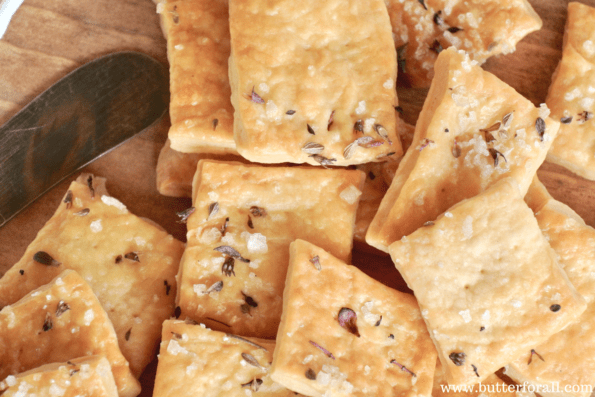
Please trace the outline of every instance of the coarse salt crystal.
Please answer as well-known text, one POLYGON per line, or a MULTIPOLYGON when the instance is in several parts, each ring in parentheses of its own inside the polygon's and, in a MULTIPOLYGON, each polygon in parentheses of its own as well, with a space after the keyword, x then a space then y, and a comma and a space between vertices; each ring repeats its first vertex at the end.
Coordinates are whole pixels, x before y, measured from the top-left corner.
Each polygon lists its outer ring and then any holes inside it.
POLYGON ((310 355, 306 356, 302 362, 302 364, 306 364, 310 362, 314 357, 313 355, 310 355))
POLYGON ((85 326, 89 326, 95 317, 95 315, 93 309, 88 309, 84 314, 84 320, 85 326))
POLYGON ((10 387, 15 386, 17 382, 16 379, 16 377, 12 375, 9 375, 5 380, 6 384, 10 387))
POLYGON ((465 310, 463 311, 459 311, 459 315, 462 317, 464 322, 467 323, 471 322, 472 318, 471 319, 470 311, 469 310, 465 310))
POLYGON ((585 97, 587 98, 582 98, 579 102, 580 106, 584 109, 590 109, 595 101, 593 98, 591 98, 585 97))
POLYGON ((182 354, 189 352, 184 347, 180 346, 178 342, 174 340, 170 340, 167 348, 167 352, 173 355, 177 355, 180 353, 184 353, 182 354))
POLYGON ((520 308, 522 306, 522 302, 518 300, 513 300, 510 302, 512 306, 516 308, 520 308))
POLYGON ((181 44, 178 44, 173 47, 177 50, 181 50, 185 47, 181 44))
POLYGON ((463 223, 462 230, 464 237, 464 239, 468 239, 472 237, 473 233, 473 219, 471 216, 467 216, 464 221, 463 223))
POLYGON ((268 252, 267 240, 265 236, 259 233, 251 234, 247 242, 247 248, 250 253, 264 253, 268 252))
POLYGON ((394 84, 392 79, 390 78, 383 83, 383 87, 386 89, 392 89, 394 84))
POLYGON ((258 87, 259 87, 259 91, 264 94, 268 93, 269 91, 269 86, 265 83, 260 83, 258 87))
POLYGON ((583 42, 583 48, 589 55, 593 55, 595 52, 595 46, 592 40, 587 40, 583 42))
POLYGON ((97 220, 91 222, 90 227, 90 228, 93 233, 97 233, 101 231, 102 231, 103 227, 102 226, 101 219, 97 219, 97 220))
POLYGON ((203 295, 206 293, 207 287, 205 284, 194 284, 193 287, 194 292, 198 295, 203 295))
POLYGON ((364 113, 366 110, 366 101, 360 101, 358 104, 357 108, 355 109, 355 113, 359 115, 364 113))
POLYGON ((351 205, 357 202, 362 193, 358 188, 351 184, 351 185, 343 190, 340 194, 340 198, 346 202, 351 205))
POLYGON ((101 201, 107 205, 109 206, 113 206, 121 210, 121 211, 125 211, 128 209, 125 205, 115 198, 110 196, 104 195, 101 196, 101 201))
POLYGON ((449 212, 445 212, 444 215, 445 217, 449 218, 453 218, 453 214, 449 212))
POLYGON ((60 397, 64 395, 66 391, 65 389, 60 387, 56 384, 55 383, 51 385, 49 389, 49 394, 52 396, 60 397))

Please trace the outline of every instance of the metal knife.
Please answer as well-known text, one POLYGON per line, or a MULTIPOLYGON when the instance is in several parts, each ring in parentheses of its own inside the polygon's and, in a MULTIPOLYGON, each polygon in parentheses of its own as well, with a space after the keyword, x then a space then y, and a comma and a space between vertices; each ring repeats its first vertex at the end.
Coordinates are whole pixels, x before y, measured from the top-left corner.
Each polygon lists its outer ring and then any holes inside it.
POLYGON ((149 56, 135 52, 119 52, 91 61, 68 74, 36 98, 0 128, 0 227, 20 211, 66 177, 149 126, 163 115, 169 104, 169 90, 168 73, 165 67, 149 56))

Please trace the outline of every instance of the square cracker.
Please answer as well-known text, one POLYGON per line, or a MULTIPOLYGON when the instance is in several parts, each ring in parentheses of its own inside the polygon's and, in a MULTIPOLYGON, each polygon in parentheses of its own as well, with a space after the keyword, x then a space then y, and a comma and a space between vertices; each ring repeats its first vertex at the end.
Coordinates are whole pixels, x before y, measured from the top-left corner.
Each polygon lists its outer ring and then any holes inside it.
POLYGON ((14 397, 23 396, 23 392, 30 396, 43 397, 74 397, 78 396, 93 397, 119 397, 109 361, 103 356, 91 356, 69 360, 68 362, 47 364, 15 376, 9 375, 0 385, 0 391, 3 397, 14 397))
POLYGON ((388 247, 394 263, 417 298, 425 320, 435 344, 449 384, 471 384, 478 383, 534 346, 539 344, 577 319, 586 307, 585 301, 576 291, 557 262, 555 254, 542 234, 532 212, 522 199, 518 185, 512 178, 506 178, 474 198, 468 199, 451 208, 432 225, 424 227, 388 247))
POLYGON ((72 194, 72 204, 62 202, 52 217, 39 232, 22 257, 0 280, 0 307, 16 302, 32 290, 50 281, 65 269, 74 269, 89 283, 114 325, 122 352, 130 363, 131 372, 138 377, 151 360, 157 348, 160 335, 161 323, 173 314, 176 286, 175 277, 184 246, 161 228, 130 213, 122 203, 107 194, 104 178, 83 175, 71 184, 65 198, 72 194), (62 264, 58 266, 47 266, 35 261, 33 256, 41 250, 62 264), (92 177, 93 197, 87 183, 87 176, 92 177))
POLYGON ((183 153, 172 149, 169 138, 161 150, 158 158, 156 170, 157 178, 157 188, 160 194, 173 197, 192 197, 192 181, 197 168, 198 161, 202 159, 212 159, 224 161, 235 161, 246 162, 243 158, 239 156, 230 154, 214 154, 201 151, 196 153, 183 153))
POLYGON ((537 108, 528 100, 493 75, 483 70, 465 54, 451 48, 441 52, 435 66, 436 74, 416 126, 413 142, 400 164, 392 183, 367 233, 366 242, 385 252, 389 244, 409 234, 462 200, 478 194, 502 178, 513 177, 520 186, 522 194, 526 192, 537 169, 543 161, 560 124, 547 117, 549 113, 546 107, 537 108), (541 137, 536 126, 542 122, 544 127, 541 137))
POLYGON ((595 121, 593 117, 595 110, 595 46, 595 8, 576 2, 571 2, 568 6, 568 14, 565 31, 562 58, 553 76, 546 101, 552 112, 552 117, 562 121, 559 133, 548 153, 547 160, 560 165, 585 178, 595 181, 595 121))
POLYGON ((347 265, 324 250, 303 240, 296 240, 290 246, 290 261, 284 294, 284 307, 272 367, 272 379, 295 391, 310 396, 344 395, 349 396, 430 396, 436 360, 436 353, 414 297, 387 287, 352 266, 347 265), (354 327, 350 328, 341 326, 337 318, 341 312, 355 314, 354 327))
POLYGON ((396 57, 387 10, 383 0, 360 1, 356 0, 299 1, 283 0, 269 2, 258 0, 230 0, 231 54, 229 68, 232 95, 231 99, 235 110, 234 137, 238 152, 248 160, 263 163, 297 163, 345 165, 372 162, 393 153, 400 157, 402 150, 396 132, 396 57), (344 150, 358 139, 363 139, 352 145, 348 155, 344 150), (319 145, 309 149, 308 145, 319 145))
POLYGON ((412 86, 421 87, 429 86, 434 75, 434 63, 439 52, 448 47, 465 50, 473 60, 482 63, 492 56, 514 52, 517 43, 528 34, 541 28, 542 22, 527 0, 424 0, 387 0, 387 4, 396 46, 399 54, 399 62, 401 77, 405 78, 412 86))
POLYGON ((163 323, 163 333, 153 397, 187 397, 201 396, 205 397, 228 396, 246 397, 257 391, 257 396, 273 397, 294 396, 293 392, 272 381, 269 373, 276 341, 253 338, 239 338, 232 335, 208 329, 203 326, 189 324, 182 321, 168 320, 163 323))
POLYGON ((355 216, 365 176, 362 172, 355 170, 330 170, 308 167, 268 167, 200 160, 194 184, 193 203, 195 210, 188 220, 187 246, 180 266, 177 300, 182 315, 204 323, 211 328, 240 335, 275 338, 282 311, 282 297, 289 256, 289 244, 298 237, 320 245, 347 262, 351 254, 355 216), (214 250, 220 247, 231 247, 249 263, 237 257, 214 250))
POLYGON ((5 306, 0 313, 0 379, 32 369, 48 363, 62 362, 83 356, 98 355, 105 355, 109 361, 118 391, 120 397, 133 397, 139 394, 141 387, 130 371, 128 363, 120 351, 114 327, 90 287, 75 271, 66 270, 48 284, 41 287, 30 293, 13 305, 5 306))
POLYGON ((595 258, 592 254, 595 250, 595 230, 586 224, 574 211, 564 204, 553 199, 536 178, 527 195, 526 200, 536 204, 533 209, 540 228, 558 257, 559 263, 576 289, 587 300, 587 308, 577 321, 539 345, 535 344, 531 346, 539 356, 526 349, 524 353, 507 366, 506 374, 519 383, 527 382, 542 389, 537 392, 545 397, 563 396, 588 397, 592 391, 585 388, 595 384, 595 363, 592 359, 595 353, 595 258), (556 383, 559 389, 555 391, 556 383), (545 195, 550 196, 544 200, 545 195))
POLYGON ((190 153, 207 150, 214 153, 236 153, 233 135, 233 108, 230 100, 231 92, 228 75, 228 60, 230 53, 230 44, 227 0, 210 0, 194 1, 179 0, 158 2, 157 11, 161 16, 161 22, 164 33, 167 38, 167 50, 170 67, 170 114, 172 125, 169 132, 172 148, 179 151, 190 153))

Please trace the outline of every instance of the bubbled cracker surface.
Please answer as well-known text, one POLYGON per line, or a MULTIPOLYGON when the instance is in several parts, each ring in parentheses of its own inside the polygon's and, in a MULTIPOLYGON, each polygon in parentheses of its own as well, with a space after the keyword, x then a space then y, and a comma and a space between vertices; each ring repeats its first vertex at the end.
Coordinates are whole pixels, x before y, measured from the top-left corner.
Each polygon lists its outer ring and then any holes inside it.
POLYGON ((593 117, 595 110, 595 46, 595 9, 579 3, 569 3, 562 58, 554 74, 546 101, 552 112, 552 117, 558 120, 564 118, 573 117, 568 124, 561 124, 559 133, 548 154, 548 161, 562 165, 580 176, 591 180, 595 179, 595 121, 593 117), (584 112, 590 112, 591 119, 585 120, 584 112))
POLYGON ((426 0, 422 2, 415 0, 388 0, 387 2, 396 48, 402 48, 401 53, 404 60, 401 65, 405 65, 405 78, 414 86, 429 86, 434 75, 434 63, 440 51, 451 46, 459 50, 465 50, 473 60, 483 63, 486 59, 494 55, 512 53, 516 48, 516 43, 528 34, 541 28, 542 22, 527 0, 426 0), (461 30, 451 32, 454 27, 461 30), (439 45, 434 44, 435 40, 439 45))
POLYGON ((540 344, 578 318, 586 306, 583 298, 577 293, 556 261, 554 253, 543 236, 531 211, 522 200, 516 183, 508 178, 500 182, 487 191, 452 208, 432 226, 425 227, 391 245, 389 249, 396 266, 417 298, 428 328, 436 346, 449 383, 456 384, 473 384, 479 382, 536 345, 540 344), (459 367, 448 357, 453 353, 463 353, 467 356, 459 367), (549 309, 555 303, 562 308, 556 312, 549 309))
POLYGON ((295 167, 266 167, 203 160, 199 162, 193 202, 196 209, 188 220, 187 247, 180 266, 180 289, 177 298, 183 317, 188 316, 215 329, 243 335, 274 338, 281 316, 283 291, 289 256, 289 244, 298 237, 320 244, 344 260, 349 260, 352 245, 355 214, 365 174, 354 170, 330 170, 295 167), (221 246, 230 246, 251 262, 247 264, 235 258, 234 274, 224 275, 221 268, 227 256, 213 249, 221 246), (255 300, 258 307, 250 307, 249 313, 243 313, 241 307, 247 302, 242 292, 255 300), (224 283, 221 292, 203 293, 220 280, 224 283), (263 208, 267 215, 255 216, 249 210, 254 206, 263 208), (216 202, 219 207, 218 212, 209 217, 209 206, 216 202), (248 241, 252 242, 266 240, 266 246, 252 245, 248 248, 248 241), (227 217, 229 221, 225 234, 220 233, 227 217), (357 195, 347 194, 348 202, 340 195, 346 191, 357 195), (248 226, 249 218, 254 228, 248 226))
POLYGON ((77 357, 104 354, 110 362, 120 397, 135 397, 140 391, 140 385, 132 375, 127 362, 120 350, 114 329, 107 315, 87 283, 73 270, 65 270, 50 283, 32 292, 13 305, 5 306, 0 313, 0 379, 49 363, 66 361, 77 357), (70 309, 61 313, 56 309, 62 300, 68 305, 70 309))
POLYGON ((286 162, 320 164, 300 149, 310 141, 324 146, 321 156, 336 160, 336 165, 365 163, 392 152, 401 155, 401 145, 397 138, 395 110, 397 103, 395 85, 397 71, 395 50, 391 35, 389 18, 383 1, 319 1, 315 0, 263 2, 258 0, 231 0, 230 5, 230 22, 232 54, 230 60, 230 77, 235 115, 234 135, 238 151, 249 160, 265 163, 277 163, 286 162), (344 149, 363 133, 354 133, 354 124, 359 120, 363 121, 364 135, 383 141, 373 128, 376 123, 385 127, 392 145, 385 141, 382 145, 371 148, 358 148, 351 158, 345 159, 343 155, 344 149), (265 103, 255 103, 251 98, 253 88, 265 103), (333 111, 333 124, 328 128, 330 116, 333 111), (308 124, 316 134, 308 133, 308 124), (292 116, 285 113, 290 110, 296 111, 292 116))
POLYGON ((257 339, 248 340, 266 349, 266 351, 244 341, 228 336, 224 333, 210 330, 198 325, 192 325, 180 321, 166 320, 163 325, 163 335, 153 397, 168 397, 201 396, 205 397, 226 396, 251 396, 253 391, 247 383, 259 378, 262 382, 254 395, 269 397, 294 396, 293 392, 272 381, 270 375, 270 366, 275 345, 274 341, 257 339), (250 364, 242 357, 242 353, 251 355, 257 362, 260 368, 250 364))
POLYGON ((513 177, 520 186, 522 193, 526 192, 537 169, 543 161, 560 124, 546 116, 550 113, 545 107, 537 108, 512 88, 482 69, 465 55, 451 48, 441 53, 436 66, 437 73, 418 121, 413 141, 401 163, 366 237, 368 243, 384 251, 393 242, 411 233, 428 221, 434 221, 437 216, 456 203, 480 193, 497 181, 507 177, 513 177), (498 130, 490 132, 494 139, 486 143, 486 133, 480 131, 502 122, 505 116, 514 111, 508 130, 502 134, 498 130), (535 126, 538 116, 545 120, 546 127, 542 142, 535 126), (457 158, 453 153, 455 142, 460 153, 457 158), (497 167, 491 149, 496 150, 498 162, 497 167))
POLYGON ((127 359, 135 376, 139 376, 147 364, 151 361, 158 344, 161 323, 173 314, 176 285, 175 276, 183 250, 183 244, 165 232, 132 214, 120 203, 106 194, 104 178, 94 178, 95 195, 93 199, 84 177, 80 182, 73 182, 69 188, 74 195, 71 209, 61 201, 53 217, 42 228, 23 256, 0 280, 0 306, 14 303, 32 290, 48 282, 65 269, 74 269, 89 283, 114 325, 123 354, 127 359), (53 267, 34 262, 33 257, 38 250, 46 252, 59 262, 61 266, 53 267), (129 252, 136 252, 140 262, 122 257, 129 252), (75 215, 85 208, 91 209, 87 216, 75 215), (122 256, 121 263, 115 263, 118 256, 122 256))
POLYGON ((436 359, 436 353, 414 298, 410 295, 393 290, 372 279, 353 266, 349 266, 320 248, 302 240, 296 240, 291 246, 291 257, 284 297, 284 308, 281 326, 278 333, 273 365, 273 379, 303 394, 314 396, 332 395, 347 396, 401 396, 430 395, 436 359), (343 306, 356 312, 359 338, 341 327, 337 319, 338 313, 343 306), (310 342, 314 342, 332 353, 335 359, 330 358, 310 342), (321 271, 317 270, 311 260, 315 256, 319 257, 321 271), (316 375, 316 380, 307 379, 305 374, 310 368, 316 375), (395 360, 417 376, 412 375, 390 361, 395 360))
POLYGON ((168 58, 170 65, 170 89, 171 93, 170 114, 172 124, 169 133, 173 148, 183 152, 195 152, 206 149, 212 152, 223 152, 236 153, 233 138, 233 108, 229 99, 231 94, 228 76, 228 60, 230 53, 230 45, 227 0, 209 0, 207 1, 169 1, 158 6, 167 39, 168 58), (213 125, 217 118, 217 126, 213 125))
POLYGON ((0 391, 4 397, 23 397, 27 396, 36 397, 119 397, 111 370, 110 362, 103 356, 93 356, 69 360, 69 362, 48 364, 15 376, 9 377, 0 383, 0 391))
MULTIPOLYGON (((556 253, 561 266, 576 289, 587 300, 587 308, 577 321, 539 345, 533 346, 536 352, 542 356, 543 360, 534 355, 529 363, 532 354, 527 350, 508 366, 507 374, 520 383, 527 381, 535 385, 553 385, 558 382, 561 390, 566 386, 595 384, 595 364, 592 359, 595 352, 595 292, 595 259, 592 254, 595 249, 595 231, 592 227, 585 225, 584 221, 568 207, 560 202, 550 199, 536 214, 538 224, 549 243, 556 253)), ((587 397, 592 393, 585 391, 575 391, 563 395, 582 397, 587 397)), ((554 395, 543 391, 539 393, 546 396, 554 395)))

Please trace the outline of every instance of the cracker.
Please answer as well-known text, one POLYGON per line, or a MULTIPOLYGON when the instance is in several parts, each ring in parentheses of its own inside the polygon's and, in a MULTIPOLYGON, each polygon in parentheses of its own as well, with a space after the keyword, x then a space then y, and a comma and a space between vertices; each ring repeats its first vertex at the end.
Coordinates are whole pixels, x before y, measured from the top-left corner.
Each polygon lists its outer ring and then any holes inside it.
POLYGON ((575 2, 568 4, 568 16, 565 30, 562 57, 553 76, 546 101, 552 112, 552 117, 562 121, 559 133, 548 153, 547 160, 565 167, 578 175, 591 180, 595 180, 595 159, 593 155, 593 148, 595 144, 595 120, 592 120, 595 110, 595 88, 593 82, 595 78, 595 8, 575 2))
POLYGON ((115 331, 108 317, 90 287, 75 271, 65 270, 49 283, 30 293, 13 305, 5 306, 0 313, 0 379, 53 362, 62 362, 83 356, 98 355, 105 355, 110 362, 113 375, 121 397, 133 397, 139 394, 141 387, 130 371, 128 363, 120 351, 115 331))
POLYGON ((361 396, 430 396, 433 376, 436 360, 436 352, 427 331, 417 304, 413 296, 389 288, 369 277, 353 266, 349 266, 319 247, 302 240, 296 240, 290 246, 290 262, 284 294, 284 308, 272 366, 272 379, 295 391, 309 396, 338 395, 361 396), (337 319, 341 311, 355 315, 355 328, 341 325, 337 319))
POLYGON ((229 68, 232 95, 231 99, 235 110, 234 137, 238 152, 248 160, 263 163, 280 163, 284 162, 341 165, 358 164, 381 160, 391 153, 399 157, 402 151, 396 132, 396 57, 387 10, 383 0, 359 1, 319 0, 263 2, 259 0, 231 0, 230 6, 231 54, 229 68), (357 139, 361 139, 350 147, 355 149, 345 156, 345 149, 357 139), (321 145, 316 149, 307 149, 314 144, 321 145))
POLYGON ((0 385, 0 391, 3 397, 21 397, 25 395, 40 397, 73 397, 77 396, 94 397, 118 397, 118 393, 111 370, 110 362, 103 356, 90 356, 69 360, 68 362, 47 364, 15 376, 9 375, 0 385))
POLYGON ((191 197, 192 193, 192 180, 196 171, 198 161, 201 159, 213 159, 225 161, 245 161, 242 157, 230 154, 216 154, 204 152, 192 153, 185 153, 179 152, 171 148, 171 143, 169 138, 161 150, 158 158, 156 170, 157 176, 157 188, 160 194, 173 197, 191 197))
POLYGON ((576 291, 556 261, 555 254, 543 236, 532 212, 523 201, 518 184, 508 177, 474 198, 463 201, 450 209, 432 225, 424 227, 392 244, 389 249, 393 261, 418 300, 422 313, 435 344, 449 384, 472 384, 477 383, 576 320, 586 307, 585 301, 576 291))
POLYGON ((114 325, 122 352, 130 363, 131 372, 138 377, 151 360, 157 348, 160 335, 161 323, 173 314, 176 285, 175 277, 184 246, 160 228, 128 212, 125 206, 106 192, 105 179, 83 174, 79 179, 71 184, 65 198, 72 196, 70 204, 61 202, 55 213, 39 232, 22 257, 0 280, 0 307, 14 303, 32 290, 47 283, 65 269, 74 269, 89 283, 114 325), (45 252, 61 264, 57 266, 47 266, 35 261, 34 256, 39 251, 45 252), (92 178, 93 198, 89 189, 87 176, 92 178))
POLYGON ((545 106, 538 108, 492 74, 484 71, 464 53, 449 49, 441 53, 436 64, 436 75, 416 126, 413 142, 400 164, 392 183, 369 229, 365 241, 383 251, 393 242, 412 232, 462 200, 478 194, 502 178, 512 177, 519 183, 522 194, 526 192, 537 169, 543 161, 560 124, 546 116, 550 113, 545 106), (538 133, 537 120, 544 121, 542 134, 538 133))
POLYGON ((558 257, 559 263, 576 289, 587 300, 587 308, 577 321, 539 345, 535 344, 531 346, 535 354, 528 349, 507 367, 506 374, 519 383, 527 382, 540 389, 535 391, 544 396, 564 396, 587 397, 591 394, 591 388, 595 383, 595 364, 592 359, 595 353, 595 259, 592 254, 595 247, 595 230, 586 224, 574 211, 564 204, 550 197, 544 203, 543 196, 548 193, 540 182, 535 180, 527 195, 534 202, 541 202, 535 215, 540 228, 558 257))
POLYGON ((448 384, 441 364, 438 359, 433 382, 432 397, 520 397, 517 393, 517 387, 514 385, 509 385, 504 382, 494 374, 488 376, 478 385, 474 385, 465 389, 461 389, 457 390, 448 384))
POLYGON ((216 396, 250 396, 252 392, 259 392, 255 395, 272 397, 295 396, 293 392, 272 381, 269 373, 276 341, 251 338, 237 338, 232 335, 208 329, 203 326, 188 324, 182 321, 168 320, 163 323, 163 333, 153 397, 216 396))
POLYGON ((295 238, 303 238, 327 249, 343 260, 349 260, 352 246, 355 215, 365 176, 358 170, 330 170, 308 167, 267 167, 200 160, 194 184, 193 202, 195 210, 188 220, 187 247, 181 260, 177 300, 182 318, 188 316, 214 329, 241 335, 275 338, 282 311, 282 297, 289 256, 289 245, 295 238), (214 250, 227 245, 237 251, 236 255, 214 250))
POLYGON ((418 87, 428 87, 434 75, 434 62, 441 51, 449 47, 465 50, 473 60, 482 63, 492 56, 514 52, 517 43, 528 34, 541 28, 543 23, 528 1, 524 0, 407 0, 388 0, 387 2, 395 43, 398 50, 400 71, 406 73, 402 76, 412 85, 418 87))
POLYGON ((162 2, 157 6, 167 43, 168 58, 170 65, 170 86, 171 98, 169 111, 172 125, 169 131, 169 137, 173 149, 183 152, 190 153, 207 150, 213 153, 236 153, 233 137, 233 108, 230 101, 231 93, 228 76, 228 60, 230 53, 230 45, 227 1, 221 0, 191 1, 181 0, 162 2))

